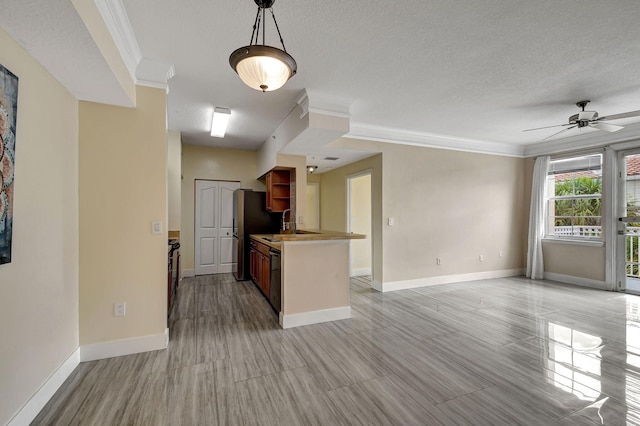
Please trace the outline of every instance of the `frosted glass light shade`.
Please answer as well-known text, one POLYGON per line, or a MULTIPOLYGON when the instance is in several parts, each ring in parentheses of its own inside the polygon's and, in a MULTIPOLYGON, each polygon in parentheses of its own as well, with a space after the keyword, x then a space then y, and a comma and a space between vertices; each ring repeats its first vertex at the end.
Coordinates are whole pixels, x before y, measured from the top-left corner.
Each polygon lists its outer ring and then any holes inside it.
POLYGON ((283 86, 297 71, 297 65, 295 61, 289 54, 284 51, 271 46, 257 45, 252 45, 240 48, 233 52, 229 59, 231 67, 236 71, 243 82, 253 89, 265 92, 275 90, 283 86))

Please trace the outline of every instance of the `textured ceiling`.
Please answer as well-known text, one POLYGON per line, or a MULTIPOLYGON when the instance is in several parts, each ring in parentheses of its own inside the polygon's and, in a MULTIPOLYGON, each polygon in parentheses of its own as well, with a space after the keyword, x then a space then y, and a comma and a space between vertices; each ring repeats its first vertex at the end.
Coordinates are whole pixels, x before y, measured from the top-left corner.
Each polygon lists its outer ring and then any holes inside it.
MULTIPOLYGON (((305 0, 277 0, 273 7, 288 50, 298 62, 298 74, 281 90, 265 94, 246 88, 228 65, 228 56, 233 50, 249 42, 256 6, 252 0, 191 0, 188 5, 177 0, 123 0, 144 57, 175 64, 177 76, 170 81, 169 110, 170 127, 182 130, 187 141, 206 145, 255 148, 265 140, 295 104, 295 97, 306 87, 328 94, 353 98, 352 123, 359 127, 380 126, 407 131, 432 133, 461 138, 521 145, 539 142, 555 130, 522 133, 522 129, 563 123, 576 111, 575 102, 584 98, 593 100, 590 106, 602 115, 640 109, 640 6, 636 0, 598 2, 581 0, 568 1, 474 0, 452 2, 448 0, 406 0, 399 3, 379 0, 327 0, 320 2, 305 0), (207 136, 210 109, 213 105, 229 107, 235 112, 228 136, 222 141, 207 136)), ((274 35, 273 27, 266 34, 274 35)))
MULTIPOLYGON (((298 62, 298 74, 280 90, 264 94, 247 88, 228 65, 228 55, 236 48, 248 44, 257 7, 252 0, 108 0, 123 2, 144 59, 174 65, 177 75, 169 81, 169 128, 181 131, 186 143, 256 150, 296 105, 296 97, 305 89, 354 100, 351 109, 353 135, 384 134, 386 139, 464 141, 466 148, 483 145, 486 150, 499 145, 524 147, 539 143, 557 129, 522 133, 523 129, 564 123, 576 110, 575 101, 591 99, 590 109, 605 115, 640 109, 640 6, 636 0, 610 0, 602 3, 590 0, 466 0, 406 0, 399 2, 376 0, 276 0, 274 10, 288 50, 298 62), (213 106, 230 107, 234 114, 225 139, 211 138, 208 133, 213 106)), ((0 0, 0 24, 78 98, 121 105, 127 101, 69 0, 0 0)), ((278 45, 269 17, 268 44, 278 45)), ((625 133, 635 137, 635 126, 625 133)))

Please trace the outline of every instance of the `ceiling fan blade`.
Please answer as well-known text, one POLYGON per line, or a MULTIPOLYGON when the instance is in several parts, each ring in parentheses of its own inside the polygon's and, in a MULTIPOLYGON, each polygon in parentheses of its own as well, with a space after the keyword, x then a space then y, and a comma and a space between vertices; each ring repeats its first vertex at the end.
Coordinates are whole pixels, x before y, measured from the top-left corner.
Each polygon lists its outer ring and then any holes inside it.
POLYGON ((611 115, 598 118, 597 121, 608 120, 613 120, 627 118, 640 116, 640 110, 636 110, 638 111, 634 111, 623 113, 611 115))
POLYGON ((579 127, 576 125, 571 126, 573 127, 569 127, 551 135, 543 139, 543 141, 545 141, 559 138, 562 135, 568 132, 573 129, 579 127))
POLYGON ((539 130, 544 129, 559 127, 564 127, 572 125, 571 123, 567 123, 567 124, 556 125, 543 127, 535 128, 530 129, 522 130, 523 132, 539 130))
POLYGON ((589 126, 595 128, 609 132, 615 132, 620 130, 624 128, 623 126, 613 125, 608 123, 604 123, 597 122, 593 123, 590 123, 589 126))

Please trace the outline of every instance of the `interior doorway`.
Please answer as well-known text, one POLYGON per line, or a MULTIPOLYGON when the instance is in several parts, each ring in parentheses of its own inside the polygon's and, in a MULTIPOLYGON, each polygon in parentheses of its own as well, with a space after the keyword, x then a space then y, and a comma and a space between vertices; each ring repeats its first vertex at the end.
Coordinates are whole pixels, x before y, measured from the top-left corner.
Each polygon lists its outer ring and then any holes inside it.
POLYGON ((305 224, 308 229, 321 229, 320 214, 320 183, 316 182, 307 182, 306 199, 306 213, 305 224))
POLYGON ((618 288, 630 293, 640 294, 640 149, 623 151, 618 154, 618 177, 617 181, 618 191, 618 219, 617 264, 618 288))
POLYGON ((237 262, 236 253, 233 249, 233 192, 240 187, 240 182, 203 180, 195 180, 195 215, 194 222, 195 226, 194 241, 195 275, 204 275, 220 273, 228 273, 233 271, 237 262))
POLYGON ((347 177, 347 232, 367 235, 366 239, 356 240, 351 240, 350 247, 350 276, 368 276, 372 274, 372 201, 371 171, 370 170, 353 175, 347 177))

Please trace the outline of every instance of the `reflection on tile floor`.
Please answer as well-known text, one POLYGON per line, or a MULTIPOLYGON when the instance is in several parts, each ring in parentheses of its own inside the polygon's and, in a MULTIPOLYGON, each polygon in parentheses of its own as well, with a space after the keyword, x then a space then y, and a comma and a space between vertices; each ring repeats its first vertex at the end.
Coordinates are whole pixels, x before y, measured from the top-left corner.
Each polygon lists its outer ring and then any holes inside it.
POLYGON ((640 424, 640 297, 522 278, 493 279, 381 293, 370 288, 370 277, 356 277, 351 280, 352 319, 285 330, 279 328, 276 316, 252 282, 237 282, 229 274, 184 279, 179 288, 179 302, 169 322, 171 337, 169 349, 80 364, 32 424, 266 425, 334 424, 557 425, 640 424))

